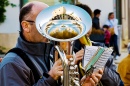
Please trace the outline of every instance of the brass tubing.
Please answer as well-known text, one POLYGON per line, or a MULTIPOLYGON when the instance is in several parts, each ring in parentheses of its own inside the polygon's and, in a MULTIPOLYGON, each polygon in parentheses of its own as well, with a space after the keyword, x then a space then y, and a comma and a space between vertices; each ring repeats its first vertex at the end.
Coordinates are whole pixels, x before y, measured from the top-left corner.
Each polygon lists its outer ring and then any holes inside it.
POLYGON ((65 51, 61 50, 63 49, 58 46, 55 46, 55 47, 57 50, 59 54, 62 61, 63 71, 63 86, 69 86, 69 66, 68 61, 64 52, 65 51))

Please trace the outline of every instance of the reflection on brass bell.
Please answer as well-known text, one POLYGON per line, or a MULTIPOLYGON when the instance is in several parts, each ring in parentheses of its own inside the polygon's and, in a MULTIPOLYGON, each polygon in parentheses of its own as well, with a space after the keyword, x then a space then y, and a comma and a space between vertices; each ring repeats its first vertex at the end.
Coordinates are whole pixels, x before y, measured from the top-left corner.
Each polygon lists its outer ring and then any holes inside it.
POLYGON ((60 31, 60 29, 63 29, 61 28, 56 28, 56 29, 51 32, 50 31, 50 36, 55 37, 53 38, 63 39, 67 39, 72 38, 78 35, 79 34, 72 29, 70 28, 65 28, 65 29, 60 31))

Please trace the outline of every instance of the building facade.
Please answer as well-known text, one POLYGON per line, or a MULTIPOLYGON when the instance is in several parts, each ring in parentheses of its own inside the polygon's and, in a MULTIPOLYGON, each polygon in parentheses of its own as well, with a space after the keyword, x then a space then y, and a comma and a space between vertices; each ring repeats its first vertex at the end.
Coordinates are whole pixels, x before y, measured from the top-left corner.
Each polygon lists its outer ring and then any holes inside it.
POLYGON ((18 37, 18 33, 20 28, 19 23, 19 17, 18 17, 20 9, 19 8, 20 3, 19 0, 9 0, 10 2, 16 5, 16 7, 12 7, 10 6, 6 7, 6 11, 5 16, 6 14, 6 18, 5 22, 0 24, 0 49, 3 49, 5 52, 9 49, 15 46, 17 37, 18 37))

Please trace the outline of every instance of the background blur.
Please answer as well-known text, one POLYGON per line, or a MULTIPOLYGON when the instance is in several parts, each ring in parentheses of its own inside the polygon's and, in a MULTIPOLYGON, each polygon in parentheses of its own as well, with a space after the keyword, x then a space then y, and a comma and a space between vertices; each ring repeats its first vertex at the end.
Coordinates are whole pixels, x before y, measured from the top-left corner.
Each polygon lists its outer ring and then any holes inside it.
MULTIPOLYGON (((101 11, 100 21, 101 27, 104 24, 107 19, 108 13, 110 12, 114 12, 116 17, 119 21, 119 34, 120 32, 119 40, 119 44, 120 50, 126 47, 128 42, 129 42, 130 38, 130 33, 129 35, 130 29, 130 16, 127 15, 130 15, 130 0, 38 0, 36 1, 41 1, 49 5, 50 6, 61 3, 73 4, 82 3, 88 5, 92 10, 92 11, 96 9, 100 9, 101 11)), ((17 38, 19 34, 20 27, 19 22, 19 12, 21 7, 26 3, 35 0, 7 0, 11 3, 15 4, 16 6, 14 7, 10 6, 10 5, 6 7, 6 13, 5 11, 6 20, 4 22, 0 23, 0 50, 1 52, 5 52, 11 48, 15 46, 17 39, 17 38)))

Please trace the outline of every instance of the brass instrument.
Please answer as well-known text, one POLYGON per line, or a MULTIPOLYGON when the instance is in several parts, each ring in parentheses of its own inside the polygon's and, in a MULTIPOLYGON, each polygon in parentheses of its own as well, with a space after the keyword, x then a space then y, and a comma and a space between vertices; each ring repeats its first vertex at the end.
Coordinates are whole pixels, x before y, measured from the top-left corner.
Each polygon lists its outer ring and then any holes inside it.
POLYGON ((63 4, 58 4, 60 5, 55 5, 48 8, 44 10, 37 16, 36 21, 36 25, 37 29, 41 35, 42 35, 50 40, 56 41, 59 42, 59 45, 55 45, 55 47, 59 54, 62 61, 63 69, 63 86, 80 86, 79 77, 78 69, 77 65, 74 64, 75 58, 75 54, 72 50, 72 47, 71 42, 84 36, 89 30, 91 28, 92 22, 91 18, 87 12, 82 9, 78 7, 73 5, 63 4), (67 55, 71 55, 74 57, 69 59, 70 63, 69 65, 68 60, 66 56, 67 55), (70 14, 66 13, 66 11, 74 11, 70 14), (49 14, 53 14, 53 18, 51 15, 49 14), (80 16, 82 17, 77 17, 76 15, 80 16), (77 11, 78 9, 78 13, 77 11))
MULTIPOLYGON (((57 44, 55 47, 57 50, 61 58, 63 67, 64 68, 63 71, 63 86, 80 86, 79 77, 78 69, 77 65, 74 64, 74 59, 75 55, 74 55, 72 56, 74 57, 69 59, 70 63, 70 64, 69 66, 68 60, 66 56, 67 55, 71 55, 71 53, 72 53, 70 49, 71 47, 71 43, 69 42, 60 42, 58 46, 57 44)), ((48 34, 52 37, 60 39, 62 38, 63 39, 69 39, 74 37, 78 35, 79 34, 72 29, 72 32, 70 32, 70 27, 69 29, 64 26, 65 30, 61 31, 58 30, 58 29, 50 31, 50 34, 48 34)), ((57 57, 59 56, 54 56, 57 57)), ((54 58, 57 59, 59 58, 54 58)))

